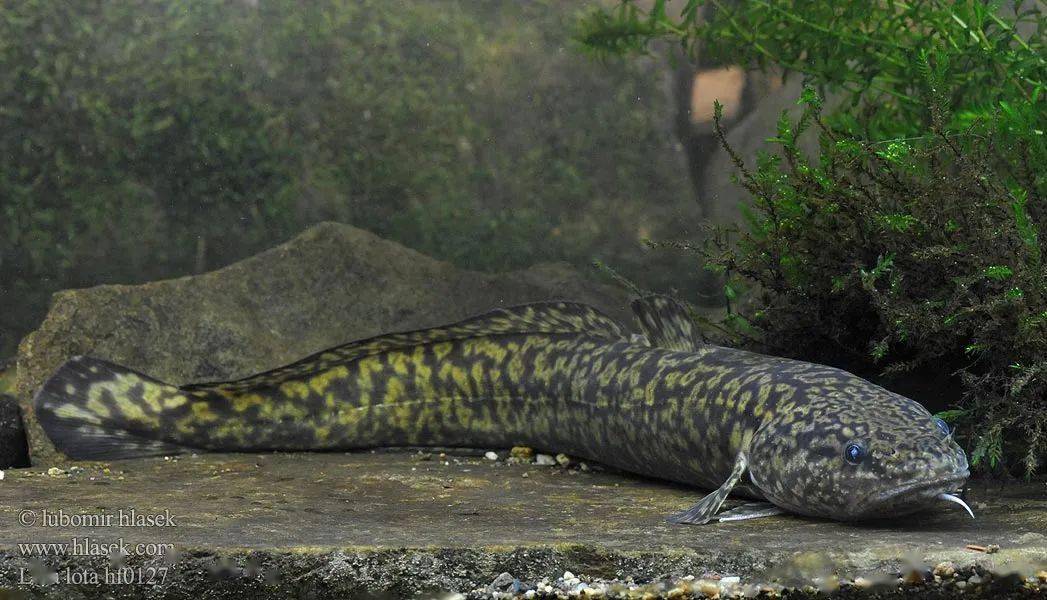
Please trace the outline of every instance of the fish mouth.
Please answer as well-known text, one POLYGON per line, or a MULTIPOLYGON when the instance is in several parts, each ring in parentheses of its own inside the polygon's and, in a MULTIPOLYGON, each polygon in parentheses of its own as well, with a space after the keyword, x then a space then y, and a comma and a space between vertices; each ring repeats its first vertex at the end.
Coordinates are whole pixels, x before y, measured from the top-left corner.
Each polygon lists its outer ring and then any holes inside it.
POLYGON ((884 490, 870 495, 867 500, 870 504, 880 507, 898 505, 911 505, 927 503, 942 493, 950 493, 959 491, 970 475, 967 470, 945 476, 922 479, 884 490))

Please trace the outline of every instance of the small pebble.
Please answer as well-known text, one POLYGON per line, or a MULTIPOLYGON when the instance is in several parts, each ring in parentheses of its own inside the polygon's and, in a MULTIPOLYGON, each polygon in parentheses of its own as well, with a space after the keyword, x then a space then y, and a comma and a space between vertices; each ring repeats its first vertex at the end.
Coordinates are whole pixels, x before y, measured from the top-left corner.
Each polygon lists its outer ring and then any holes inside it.
POLYGON ((57 477, 65 474, 65 471, 57 467, 52 467, 47 470, 47 474, 52 477, 57 477))
POLYGON ((721 585, 734 585, 740 583, 740 577, 736 576, 729 577, 722 577, 720 580, 721 585))
POLYGON ((919 585, 925 582, 927 579, 923 570, 917 569, 912 569, 903 577, 904 583, 911 585, 919 585))
POLYGON ((531 461, 535 455, 534 449, 526 446, 513 446, 510 452, 510 456, 521 461, 531 461))
POLYGON ((944 578, 948 578, 955 575, 955 565, 950 562, 941 562, 936 565, 933 571, 934 575, 944 578))
POLYGON ((484 455, 484 456, 487 460, 496 461, 497 461, 499 457, 497 453, 493 451, 487 451, 484 455))
POLYGON ((555 459, 551 456, 546 454, 537 454, 535 458, 536 464, 540 466, 553 466, 557 464, 555 459))
POLYGON ((0 480, 3 480, 5 477, 5 472, 2 470, 0 470, 0 480))
POLYGON ((560 453, 555 458, 556 462, 562 467, 567 468, 572 464, 572 460, 566 454, 560 453))
POLYGON ((983 579, 979 576, 977 575, 973 575, 967 579, 967 583, 971 585, 976 585, 982 583, 983 579))
POLYGON ((512 575, 506 572, 503 572, 497 576, 491 584, 491 587, 497 590, 507 590, 512 586, 514 579, 512 575))
POLYGON ((707 598, 715 599, 720 597, 720 588, 717 582, 710 581, 700 581, 698 585, 699 591, 707 598))
POLYGON ((988 554, 996 553, 1000 551, 1000 546, 996 544, 988 544, 985 551, 988 554))
POLYGON ((854 579, 853 584, 855 587, 862 588, 868 588, 872 586, 873 582, 866 578, 862 577, 858 577, 854 579))

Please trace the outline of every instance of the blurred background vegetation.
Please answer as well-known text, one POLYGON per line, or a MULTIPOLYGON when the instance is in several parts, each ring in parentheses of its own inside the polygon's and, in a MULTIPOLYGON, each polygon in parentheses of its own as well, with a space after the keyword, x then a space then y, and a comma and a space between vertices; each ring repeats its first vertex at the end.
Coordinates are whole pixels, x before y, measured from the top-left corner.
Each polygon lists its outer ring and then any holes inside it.
POLYGON ((38 324, 54 290, 105 283, 132 283, 211 270, 281 242, 313 222, 335 220, 356 225, 469 269, 504 270, 549 260, 567 260, 584 267, 596 256, 653 286, 689 286, 670 255, 661 266, 643 255, 640 239, 650 232, 686 224, 670 213, 693 205, 694 192, 682 171, 684 159, 671 133, 663 60, 597 63, 577 52, 569 38, 584 3, 337 0, 66 2, 27 0, 0 8, 0 349, 0 356, 12 355, 20 338, 38 324))

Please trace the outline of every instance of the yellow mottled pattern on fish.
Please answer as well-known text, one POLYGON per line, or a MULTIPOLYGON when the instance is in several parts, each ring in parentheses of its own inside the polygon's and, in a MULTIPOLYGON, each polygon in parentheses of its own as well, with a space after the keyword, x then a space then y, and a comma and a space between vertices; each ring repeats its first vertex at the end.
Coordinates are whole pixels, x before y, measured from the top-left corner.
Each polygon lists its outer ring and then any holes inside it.
POLYGON ((47 382, 36 398, 40 420, 58 447, 72 457, 104 459, 192 451, 333 450, 408 445, 503 447, 522 444, 599 461, 631 471, 708 488, 719 488, 681 520, 704 523, 730 491, 765 499, 791 511, 845 518, 869 513, 868 506, 851 507, 840 500, 849 485, 864 485, 863 493, 882 483, 913 477, 912 471, 967 468, 921 406, 838 369, 704 344, 680 306, 660 297, 639 300, 635 309, 646 339, 631 339, 618 324, 588 306, 560 301, 502 309, 452 325, 373 338, 329 349, 281 368, 236 381, 172 387, 118 365, 90 358, 73 358, 47 382), (861 440, 877 458, 857 470, 838 464, 853 440, 861 440))

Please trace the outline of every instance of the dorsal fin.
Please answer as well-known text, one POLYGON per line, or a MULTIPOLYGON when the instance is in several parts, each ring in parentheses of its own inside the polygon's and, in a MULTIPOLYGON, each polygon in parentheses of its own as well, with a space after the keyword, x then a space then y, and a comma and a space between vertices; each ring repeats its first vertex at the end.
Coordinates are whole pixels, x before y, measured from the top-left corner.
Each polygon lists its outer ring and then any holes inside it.
POLYGON ((588 305, 571 302, 541 302, 497 309, 453 324, 424 329, 382 335, 327 349, 285 366, 236 381, 204 383, 182 386, 186 390, 202 390, 220 388, 225 391, 246 389, 265 381, 277 382, 321 371, 336 365, 392 350, 414 347, 419 345, 498 335, 523 334, 579 334, 612 341, 627 339, 628 335, 614 320, 588 305))
POLYGON ((662 295, 649 295, 634 300, 631 305, 640 327, 652 346, 681 351, 696 351, 706 346, 696 328, 693 320, 684 304, 670 297, 662 295))

